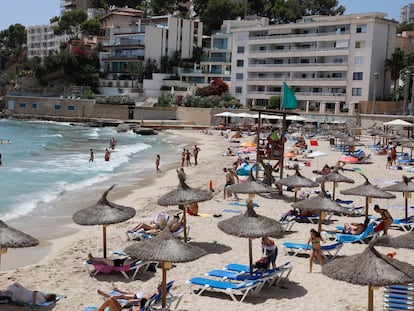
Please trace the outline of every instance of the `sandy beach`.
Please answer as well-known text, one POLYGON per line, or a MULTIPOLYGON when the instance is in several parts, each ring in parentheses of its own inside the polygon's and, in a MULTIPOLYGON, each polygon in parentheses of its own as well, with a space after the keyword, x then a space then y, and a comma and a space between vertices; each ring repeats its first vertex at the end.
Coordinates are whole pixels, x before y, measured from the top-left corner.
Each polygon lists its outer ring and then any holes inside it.
MULTIPOLYGON (((243 207, 230 206, 231 199, 224 200, 222 191, 225 181, 222 167, 231 167, 236 158, 223 156, 228 146, 234 146, 220 136, 218 131, 212 131, 213 135, 206 135, 195 130, 171 130, 167 133, 183 136, 183 140, 196 142, 200 149, 198 166, 185 168, 188 185, 208 189, 211 180, 215 191, 213 200, 198 204, 203 217, 188 216, 187 220, 190 227, 190 243, 206 250, 207 255, 193 262, 176 264, 168 272, 168 280, 175 280, 173 292, 184 294, 178 310, 272 310, 366 310, 368 288, 333 280, 321 274, 319 264, 314 265, 313 273, 308 273, 309 261, 308 256, 295 257, 285 254, 280 245, 286 241, 305 243, 309 237, 309 230, 318 226, 310 223, 295 223, 291 232, 287 232, 282 238, 275 240, 279 248, 278 265, 291 261, 293 268, 288 280, 283 280, 278 286, 266 287, 256 296, 250 296, 242 303, 235 303, 227 295, 207 292, 198 297, 186 283, 189 278, 203 275, 209 270, 221 268, 232 262, 248 264, 248 240, 227 235, 217 228, 217 222, 237 214, 223 210, 244 210, 243 207), (221 213, 221 218, 212 216, 221 213)), ((48 254, 37 263, 19 268, 0 272, 0 288, 5 288, 8 284, 17 281, 29 288, 66 295, 52 310, 81 310, 88 306, 99 306, 104 301, 96 292, 97 288, 109 292, 112 281, 123 288, 154 292, 161 278, 161 268, 155 273, 139 272, 135 280, 126 280, 119 274, 99 274, 95 277, 90 277, 83 265, 88 253, 98 256, 102 255, 102 230, 100 226, 84 227, 66 221, 62 223, 64 233, 56 238, 48 237, 48 254)), ((138 223, 151 221, 158 212, 178 208, 157 206, 156 202, 159 197, 176 187, 178 183, 175 164, 164 165, 163 160, 168 155, 161 155, 161 174, 149 173, 147 178, 134 189, 115 188, 108 198, 119 204, 134 207, 137 212, 135 217, 123 223, 108 226, 108 250, 121 250, 135 242, 126 240, 125 231, 138 223)), ((371 180, 385 185, 392 180, 400 180, 403 174, 409 176, 413 174, 398 170, 385 170, 386 156, 372 155, 373 164, 349 165, 345 168, 358 168, 371 180)), ((273 199, 258 195, 253 200, 258 203, 257 213, 279 220, 281 213, 288 211, 293 200, 293 192, 284 191, 284 199, 273 199)), ((319 146, 310 148, 327 152, 327 156, 310 160, 311 167, 301 167, 302 174, 310 178, 319 177, 311 172, 325 164, 334 165, 342 153, 329 150, 329 141, 319 140, 319 146)), ((396 193, 397 198, 390 200, 373 199, 369 213, 374 214, 373 205, 378 204, 382 207, 392 206, 389 210, 393 217, 403 217, 404 198, 401 193, 396 193)), ((322 227, 331 229, 346 222, 363 221, 363 217, 348 217, 332 216, 332 222, 322 227)), ((346 243, 340 252, 338 257, 362 252, 367 245, 346 243)), ((363 183, 365 179, 357 173, 346 171, 344 175, 355 180, 355 185, 339 184, 337 192, 363 183)), ((414 264, 410 250, 398 249, 396 259, 414 264)), ((374 291, 375 310, 382 310, 382 289, 374 291)), ((20 250, 11 250, 1 258, 5 261, 21 256, 20 250)), ((356 205, 363 205, 366 200, 362 197, 338 195, 341 199, 353 199, 356 205)), ((257 259, 261 256, 260 241, 256 239, 253 243, 253 256, 257 259)), ((21 307, 0 305, 0 310, 26 310, 21 307)), ((372 143, 371 136, 361 136, 362 143, 372 143)), ((391 229, 388 234, 395 236, 403 234, 400 230, 391 229)), ((37 252, 35 247, 23 251, 28 256, 37 252)), ((17 228, 29 233, 33 233, 30 225, 26 228, 17 228)), ((96 201, 100 198, 87 197, 84 202, 96 201)), ((377 247, 384 254, 393 249, 377 247)), ((242 141, 254 140, 250 137, 243 137, 242 141)), ((292 175, 294 170, 286 170, 287 174, 292 175)), ((366 153, 372 153, 369 149, 362 147, 366 153)), ((327 184, 327 189, 332 190, 332 184, 327 184)), ((243 201, 247 195, 239 195, 243 201)))

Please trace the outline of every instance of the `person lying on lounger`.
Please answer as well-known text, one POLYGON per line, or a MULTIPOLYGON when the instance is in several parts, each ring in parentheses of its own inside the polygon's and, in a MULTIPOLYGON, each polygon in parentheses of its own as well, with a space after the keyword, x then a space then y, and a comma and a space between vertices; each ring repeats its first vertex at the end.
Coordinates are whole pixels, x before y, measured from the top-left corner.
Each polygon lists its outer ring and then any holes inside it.
MULTIPOLYGON (((173 219, 169 222, 171 232, 174 233, 175 233, 181 229, 183 225, 183 218, 180 219, 179 214, 175 215, 174 215, 173 219)), ((155 229, 137 231, 138 233, 141 232, 148 235, 157 235, 162 232, 166 225, 165 225, 161 228, 153 228, 155 229)))
MULTIPOLYGON (((110 295, 99 289, 97 291, 100 295, 109 298, 106 300, 113 299, 122 299, 127 300, 126 304, 122 306, 120 310, 124 308, 130 307, 130 310, 141 310, 141 307, 145 305, 148 300, 156 293, 160 292, 161 288, 161 284, 158 284, 157 292, 149 294, 145 293, 142 291, 137 291, 123 290, 113 284, 112 285, 112 290, 119 292, 119 295, 110 295)), ((112 311, 112 307, 111 310, 112 311)))
POLYGON ((108 310, 113 311, 119 311, 126 310, 135 311, 139 311, 141 307, 137 306, 132 306, 134 307, 127 306, 123 307, 118 301, 115 297, 109 297, 109 298, 105 300, 105 302, 95 311, 104 311, 108 310))
POLYGON ((165 225, 168 221, 169 220, 169 216, 166 214, 162 213, 158 213, 155 218, 153 222, 152 220, 149 224, 144 223, 140 223, 129 231, 137 231, 141 229, 145 230, 158 229, 163 229, 163 225, 165 228, 165 225))
POLYGON ((35 290, 30 290, 26 288, 19 283, 15 282, 7 287, 7 291, 11 293, 11 301, 36 305, 56 300, 56 294, 45 293, 35 290))
POLYGON ((128 257, 117 259, 112 259, 100 257, 96 257, 92 256, 89 252, 88 257, 88 259, 92 262, 94 263, 101 264, 109 266, 113 266, 117 267, 128 266, 132 264, 132 263, 136 261, 136 259, 133 259, 128 257))
POLYGON ((344 228, 341 230, 330 231, 328 232, 333 232, 345 234, 358 235, 362 233, 366 228, 369 222, 369 219, 368 219, 363 223, 357 223, 353 222, 349 224, 347 223, 344 224, 344 228))

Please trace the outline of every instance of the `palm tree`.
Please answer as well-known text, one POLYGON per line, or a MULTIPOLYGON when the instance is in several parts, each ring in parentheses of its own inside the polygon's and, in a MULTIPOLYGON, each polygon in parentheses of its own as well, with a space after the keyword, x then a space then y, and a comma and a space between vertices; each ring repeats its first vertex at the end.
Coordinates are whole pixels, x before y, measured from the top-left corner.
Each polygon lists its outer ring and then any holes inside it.
POLYGON ((399 79, 401 70, 404 68, 404 51, 397 47, 392 54, 390 59, 386 59, 385 62, 385 69, 389 71, 394 85, 394 90, 398 89, 397 88, 397 80, 399 79))

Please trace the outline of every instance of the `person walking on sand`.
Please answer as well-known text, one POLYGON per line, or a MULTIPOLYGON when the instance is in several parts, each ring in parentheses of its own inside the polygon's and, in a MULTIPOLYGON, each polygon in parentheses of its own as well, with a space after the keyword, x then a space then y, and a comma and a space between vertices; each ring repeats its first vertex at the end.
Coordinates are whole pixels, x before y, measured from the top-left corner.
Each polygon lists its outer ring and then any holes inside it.
MULTIPOLYGON (((223 190, 224 198, 225 200, 227 197, 227 195, 230 196, 233 194, 227 192, 227 187, 231 185, 235 184, 235 181, 239 182, 239 178, 238 177, 232 170, 227 168, 223 168, 223 172, 227 175, 225 175, 226 179, 226 182, 223 190)), ((234 193, 234 199, 238 201, 239 199, 236 193, 234 193)))
POLYGON ((391 165, 396 165, 396 160, 397 156, 396 147, 394 147, 396 146, 392 147, 391 152, 391 165))
POLYGON ((155 163, 156 169, 156 173, 161 173, 161 171, 159 167, 160 167, 160 155, 158 154, 157 153, 155 163))
POLYGON ((186 150, 184 147, 181 155, 182 156, 181 161, 181 167, 184 167, 186 156, 186 150))
POLYGON ((319 232, 318 233, 315 229, 311 229, 310 232, 310 237, 306 245, 305 250, 307 250, 310 243, 312 248, 311 250, 309 272, 312 272, 313 261, 315 257, 317 258, 321 266, 323 265, 322 253, 321 242, 325 242, 322 238, 319 232))
POLYGON ((390 169, 392 164, 392 152, 391 150, 392 149, 388 150, 387 154, 387 158, 386 169, 390 169))
POLYGON ((375 204, 374 209, 374 211, 380 214, 382 222, 378 225, 379 228, 383 227, 384 236, 385 235, 387 235, 388 229, 392 224, 393 222, 393 218, 390 213, 387 209, 380 208, 378 204, 375 204))
POLYGON ((196 146, 198 145, 194 145, 193 153, 194 161, 195 162, 194 166, 197 166, 198 162, 198 154, 200 150, 201 149, 196 146))
POLYGON ((90 150, 90 155, 89 162, 94 162, 94 153, 92 147, 90 150))
POLYGON ((185 153, 185 156, 186 166, 191 166, 191 154, 189 150, 187 149, 185 153))
POLYGON ((105 153, 104 157, 105 161, 109 161, 110 159, 110 151, 107 149, 105 149, 105 153))

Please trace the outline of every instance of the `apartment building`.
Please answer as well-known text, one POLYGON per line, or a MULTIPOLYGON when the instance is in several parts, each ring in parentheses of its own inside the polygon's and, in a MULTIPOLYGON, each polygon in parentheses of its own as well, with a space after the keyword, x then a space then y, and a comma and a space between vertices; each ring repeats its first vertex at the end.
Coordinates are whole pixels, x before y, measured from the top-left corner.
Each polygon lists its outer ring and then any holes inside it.
POLYGON ((302 108, 318 109, 323 106, 329 109, 334 107, 339 103, 342 108, 347 108, 348 104, 372 99, 375 85, 376 97, 381 98, 388 95, 390 82, 389 74, 385 72, 384 62, 394 51, 397 22, 385 19, 385 14, 374 13, 337 16, 309 16, 290 24, 270 25, 233 29, 233 41, 232 46, 233 54, 231 66, 231 92, 243 104, 264 105, 272 95, 281 95, 282 86, 284 81, 293 89, 302 108))
POLYGON ((202 23, 197 21, 190 20, 169 16, 144 17, 142 11, 132 12, 130 8, 126 13, 124 8, 111 11, 108 15, 101 18, 100 22, 106 34, 106 38, 103 42, 107 52, 101 54, 101 67, 109 79, 117 79, 130 73, 128 68, 131 63, 141 64, 149 58, 156 61, 159 66, 162 56, 173 56, 176 51, 180 52, 182 58, 191 58, 193 54, 193 46, 201 46, 202 34, 202 23))
POLYGON ((414 3, 410 3, 402 7, 400 13, 400 22, 403 23, 413 23, 414 21, 414 3))
POLYGON ((182 80, 190 84, 201 86, 209 84, 213 79, 218 78, 224 80, 230 87, 231 81, 231 62, 233 50, 233 35, 232 31, 235 29, 261 25, 268 25, 268 19, 255 16, 248 16, 245 20, 225 20, 222 25, 220 30, 209 37, 204 39, 204 42, 208 42, 207 48, 204 48, 204 55, 200 63, 195 65, 195 68, 191 69, 184 69, 181 74, 182 80))
POLYGON ((27 29, 27 39, 28 59, 32 58, 36 56, 43 58, 54 52, 58 52, 61 44, 70 40, 68 35, 54 35, 54 29, 57 25, 57 22, 51 24, 45 25, 29 26, 27 29))
POLYGON ((66 11, 68 11, 76 9, 82 9, 86 11, 89 9, 94 7, 93 5, 93 1, 91 0, 61 0, 60 2, 61 12, 62 16, 66 11))

